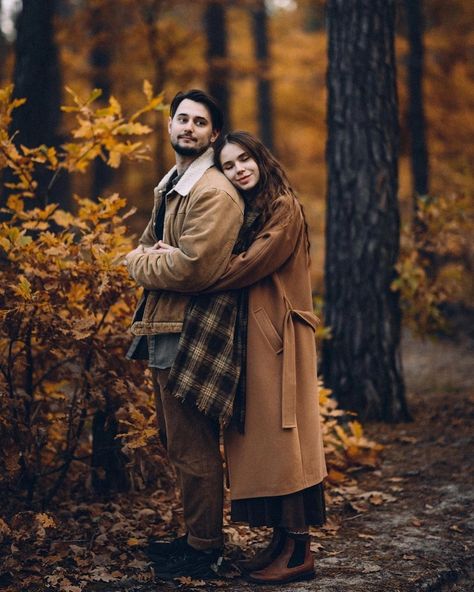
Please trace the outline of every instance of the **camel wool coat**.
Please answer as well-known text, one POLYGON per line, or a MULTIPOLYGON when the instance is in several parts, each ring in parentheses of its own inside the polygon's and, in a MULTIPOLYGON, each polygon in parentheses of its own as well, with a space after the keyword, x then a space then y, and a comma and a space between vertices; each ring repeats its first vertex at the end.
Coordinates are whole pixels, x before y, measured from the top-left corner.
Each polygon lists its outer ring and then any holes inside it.
POLYGON ((212 290, 249 287, 249 299, 246 378, 246 408, 245 433, 241 435, 233 425, 225 431, 225 447, 231 495, 233 500, 290 494, 320 483, 327 474, 321 433, 317 379, 317 365, 314 332, 319 321, 313 312, 308 253, 304 220, 301 206, 292 195, 283 195, 276 200, 272 217, 247 251, 232 258, 227 270, 212 290))

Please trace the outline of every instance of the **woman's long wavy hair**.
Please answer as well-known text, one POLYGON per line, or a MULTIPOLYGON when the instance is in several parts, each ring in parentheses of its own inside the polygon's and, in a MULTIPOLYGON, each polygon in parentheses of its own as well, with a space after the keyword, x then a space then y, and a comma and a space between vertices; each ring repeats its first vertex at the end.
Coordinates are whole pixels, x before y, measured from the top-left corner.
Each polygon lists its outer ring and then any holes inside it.
MULTIPOLYGON (((264 226, 272 214, 274 201, 280 196, 286 194, 298 199, 281 165, 261 141, 246 131, 233 131, 221 137, 214 150, 214 160, 217 167, 222 171, 220 157, 224 146, 230 143, 239 145, 248 152, 258 165, 260 176, 258 184, 251 192, 252 206, 260 210, 260 227, 264 226)), ((300 205, 304 220, 308 253, 310 247, 307 222, 301 204, 300 205)), ((244 192, 244 200, 246 197, 244 192)))

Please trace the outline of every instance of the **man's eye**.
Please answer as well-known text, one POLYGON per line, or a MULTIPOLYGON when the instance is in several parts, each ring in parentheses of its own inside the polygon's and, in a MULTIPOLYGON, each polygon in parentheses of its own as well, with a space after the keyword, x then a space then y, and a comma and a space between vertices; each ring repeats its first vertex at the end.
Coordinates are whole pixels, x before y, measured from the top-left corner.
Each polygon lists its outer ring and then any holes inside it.
POLYGON ((203 121, 197 121, 196 124, 201 127, 205 126, 205 122, 203 121))

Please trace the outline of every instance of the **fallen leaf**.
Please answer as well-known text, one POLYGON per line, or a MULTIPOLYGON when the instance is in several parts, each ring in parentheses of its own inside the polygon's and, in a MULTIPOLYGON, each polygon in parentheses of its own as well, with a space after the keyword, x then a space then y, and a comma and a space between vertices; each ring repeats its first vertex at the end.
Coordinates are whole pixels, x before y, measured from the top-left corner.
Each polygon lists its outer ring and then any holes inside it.
POLYGON ((410 436, 400 435, 402 436, 398 436, 397 440, 402 443, 407 444, 414 444, 418 442, 418 439, 414 437, 410 436))
POLYGON ((382 494, 378 493, 374 493, 369 497, 369 501, 372 505, 376 505, 376 506, 380 505, 384 503, 384 497, 382 494))
POLYGON ((203 580, 194 580, 193 578, 185 576, 180 576, 182 577, 172 578, 176 581, 177 581, 182 584, 187 586, 200 587, 206 586, 208 584, 203 580))
POLYGON ((371 565, 365 565, 362 570, 363 573, 374 573, 382 570, 382 568, 378 565, 373 564, 371 565))
POLYGON ((332 468, 329 471, 327 478, 329 481, 336 484, 344 482, 347 478, 345 474, 332 468))

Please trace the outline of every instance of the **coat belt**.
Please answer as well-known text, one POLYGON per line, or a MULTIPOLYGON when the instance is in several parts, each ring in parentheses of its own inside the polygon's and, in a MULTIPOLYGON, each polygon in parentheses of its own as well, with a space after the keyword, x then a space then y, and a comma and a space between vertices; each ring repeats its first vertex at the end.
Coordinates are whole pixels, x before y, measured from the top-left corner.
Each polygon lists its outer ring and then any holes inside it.
POLYGON ((285 298, 287 305, 287 311, 284 318, 283 337, 283 355, 282 398, 282 428, 292 428, 296 427, 296 350, 294 320, 299 320, 311 326, 314 331, 319 323, 318 317, 309 311, 292 309, 289 301, 285 298))

